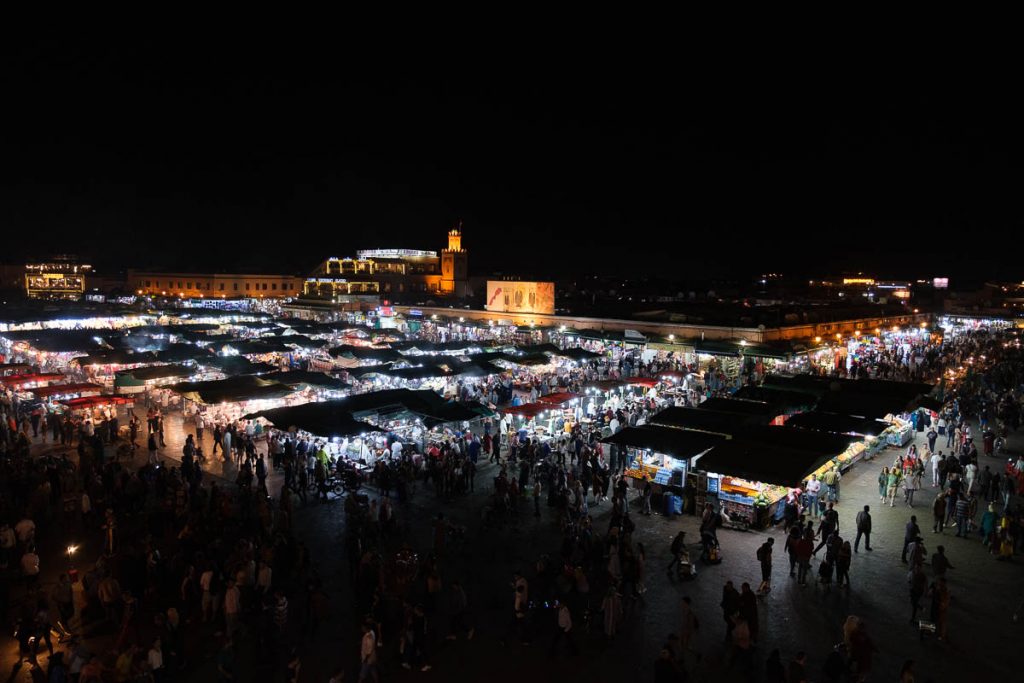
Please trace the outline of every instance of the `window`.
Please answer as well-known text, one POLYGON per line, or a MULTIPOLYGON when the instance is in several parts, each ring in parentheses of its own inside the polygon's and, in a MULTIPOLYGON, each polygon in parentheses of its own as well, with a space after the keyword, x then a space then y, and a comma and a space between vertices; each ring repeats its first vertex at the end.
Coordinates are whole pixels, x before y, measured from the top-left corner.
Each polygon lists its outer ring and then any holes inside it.
POLYGON ((177 285, 178 289, 183 289, 183 285, 182 281, 178 281, 177 285))
POLYGON ((187 282, 187 289, 190 289, 190 291, 193 287, 193 283, 191 282, 187 282))
POLYGON ((233 289, 234 291, 238 291, 239 289, 238 283, 236 282, 234 283, 233 284, 233 289))
POLYGON ((247 282, 245 284, 245 290, 248 291, 251 289, 251 283, 247 282))
POLYGON ((267 283, 262 283, 262 290, 266 291, 268 288, 268 287, 267 283))
POLYGON ((225 283, 219 283, 219 290, 222 291, 225 289, 225 283))
POLYGON ((151 281, 147 281, 149 280, 145 281, 144 286, 148 288, 149 287, 151 286, 151 281))
POLYGON ((272 283, 271 289, 276 291, 277 289, 277 283, 272 283))

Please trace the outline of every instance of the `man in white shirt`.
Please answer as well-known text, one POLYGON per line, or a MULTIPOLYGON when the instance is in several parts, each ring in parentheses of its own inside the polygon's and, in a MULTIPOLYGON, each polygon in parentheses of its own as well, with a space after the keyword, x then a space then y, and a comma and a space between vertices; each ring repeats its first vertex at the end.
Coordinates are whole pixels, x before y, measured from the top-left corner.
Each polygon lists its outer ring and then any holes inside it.
POLYGON ((391 445, 391 457, 396 460, 400 460, 402 455, 403 445, 401 441, 397 440, 391 445))
POLYGON ((810 516, 814 518, 818 517, 818 499, 821 487, 821 482, 817 479, 817 475, 812 475, 808 481, 805 489, 807 496, 805 505, 809 508, 810 516))
POLYGON ((156 638, 153 643, 147 655, 147 663, 156 680, 161 680, 163 665, 162 644, 160 638, 156 638))

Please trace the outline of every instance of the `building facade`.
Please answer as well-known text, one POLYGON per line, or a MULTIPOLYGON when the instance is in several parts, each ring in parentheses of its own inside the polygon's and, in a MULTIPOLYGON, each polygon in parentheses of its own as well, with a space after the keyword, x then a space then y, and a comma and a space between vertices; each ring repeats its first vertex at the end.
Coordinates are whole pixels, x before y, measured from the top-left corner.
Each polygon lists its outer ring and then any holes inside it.
POLYGON ((462 246, 462 223, 448 231, 448 247, 440 252, 410 249, 370 249, 358 251, 356 257, 328 258, 318 266, 307 280, 306 295, 322 298, 343 294, 369 292, 368 283, 376 283, 376 292, 382 295, 394 297, 399 295, 419 293, 463 297, 468 294, 468 253, 462 246))
POLYGON ((219 299, 256 298, 284 298, 301 296, 304 289, 304 278, 288 275, 232 274, 210 273, 174 273, 128 270, 127 291, 142 296, 219 299))
POLYGON ((57 258, 48 262, 27 264, 24 273, 25 292, 29 299, 39 299, 78 300, 82 298, 86 289, 86 278, 93 271, 90 265, 80 264, 72 258, 57 258))

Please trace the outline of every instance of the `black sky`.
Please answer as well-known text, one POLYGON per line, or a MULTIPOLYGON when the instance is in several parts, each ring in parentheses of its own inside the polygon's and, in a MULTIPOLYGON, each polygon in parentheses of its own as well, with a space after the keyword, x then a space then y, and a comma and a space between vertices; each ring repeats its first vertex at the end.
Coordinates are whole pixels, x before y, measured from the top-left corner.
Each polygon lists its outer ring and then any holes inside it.
POLYGON ((0 212, 8 259, 73 251, 107 266, 305 270, 324 258, 375 245, 441 249, 447 227, 461 217, 473 272, 526 271, 553 277, 584 272, 733 275, 765 270, 816 273, 865 268, 886 275, 939 275, 1020 278, 1022 269, 1015 248, 1022 227, 1019 201, 1020 120, 1010 93, 952 78, 923 80, 919 74, 776 70, 748 65, 735 72, 642 64, 600 64, 580 58, 546 65, 492 64, 469 57, 447 65, 400 61, 258 45, 144 50, 54 42, 13 49, 3 66, 10 117, 4 129, 4 170, 0 192, 0 212))

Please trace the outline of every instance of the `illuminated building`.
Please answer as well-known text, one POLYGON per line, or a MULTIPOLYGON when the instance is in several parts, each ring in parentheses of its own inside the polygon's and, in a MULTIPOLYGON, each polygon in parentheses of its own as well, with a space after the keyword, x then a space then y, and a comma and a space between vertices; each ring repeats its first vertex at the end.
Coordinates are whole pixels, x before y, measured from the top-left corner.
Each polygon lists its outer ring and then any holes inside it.
POLYGON ((92 272, 92 266, 78 263, 70 257, 58 257, 47 263, 26 264, 24 278, 27 297, 31 299, 52 299, 75 300, 81 299, 86 289, 86 276, 92 272))
POLYGON ((330 257, 320 264, 306 281, 305 295, 324 298, 338 294, 368 293, 372 291, 388 295, 410 294, 418 292, 460 297, 467 296, 468 270, 468 252, 463 248, 461 223, 448 232, 448 246, 439 254, 435 251, 408 249, 369 249, 357 251, 356 257, 330 257), (374 282, 378 288, 371 290, 366 287, 374 282), (337 283, 334 289, 329 285, 333 282, 337 283))

